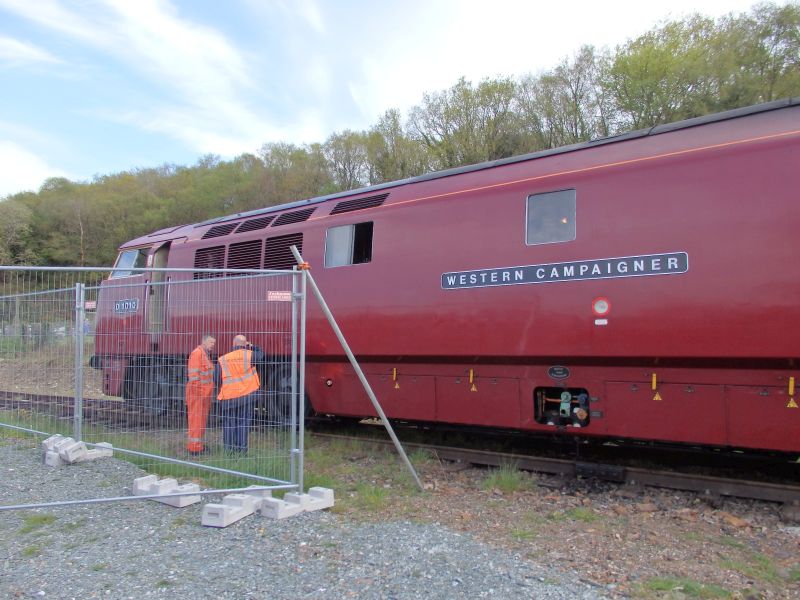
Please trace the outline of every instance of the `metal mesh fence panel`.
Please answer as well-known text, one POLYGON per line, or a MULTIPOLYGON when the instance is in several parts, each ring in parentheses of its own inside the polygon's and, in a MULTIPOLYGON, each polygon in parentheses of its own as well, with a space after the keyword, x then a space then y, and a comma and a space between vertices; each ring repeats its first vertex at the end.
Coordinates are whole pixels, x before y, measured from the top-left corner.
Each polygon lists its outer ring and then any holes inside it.
POLYGON ((300 475, 298 389, 300 301, 299 271, 261 272, 139 270, 134 272, 102 272, 86 270, 18 270, 0 267, 0 402, 0 435, 32 434, 34 438, 57 433, 92 443, 110 442, 122 457, 153 473, 201 483, 205 488, 226 489, 245 486, 296 483, 300 475), (224 364, 238 372, 229 373, 228 383, 243 375, 253 375, 245 384, 228 384, 226 398, 218 399, 225 376, 224 364))

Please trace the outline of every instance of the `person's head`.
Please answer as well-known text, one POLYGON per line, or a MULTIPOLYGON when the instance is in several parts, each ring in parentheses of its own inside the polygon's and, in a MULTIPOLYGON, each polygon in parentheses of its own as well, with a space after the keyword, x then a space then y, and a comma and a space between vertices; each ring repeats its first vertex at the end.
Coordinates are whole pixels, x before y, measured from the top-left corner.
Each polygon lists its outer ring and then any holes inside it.
POLYGON ((247 340, 245 336, 241 334, 237 334, 233 339, 233 347, 235 349, 248 347, 250 345, 247 340))
POLYGON ((214 337, 207 334, 202 336, 201 341, 201 345, 206 352, 210 352, 215 346, 216 341, 214 337))

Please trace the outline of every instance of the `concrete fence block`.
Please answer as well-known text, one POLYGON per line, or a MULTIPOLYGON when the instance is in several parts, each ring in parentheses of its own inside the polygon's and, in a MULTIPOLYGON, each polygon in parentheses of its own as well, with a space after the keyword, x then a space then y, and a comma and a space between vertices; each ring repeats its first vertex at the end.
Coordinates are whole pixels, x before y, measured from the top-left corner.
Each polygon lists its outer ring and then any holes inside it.
POLYGON ((272 497, 272 490, 268 489, 250 489, 252 488, 256 488, 259 486, 251 486, 245 489, 240 493, 253 496, 260 500, 272 497))
POLYGON ((104 451, 108 453, 107 456, 113 456, 113 444, 106 442, 101 442, 96 445, 95 449, 104 451))
POLYGON ((267 498, 262 501, 259 511, 262 516, 274 519, 281 519, 293 516, 300 513, 331 508, 334 504, 334 493, 331 489, 319 487, 309 488, 309 494, 303 494, 296 492, 285 493, 283 500, 272 498, 267 498))
POLYGON ((104 458, 113 457, 113 446, 109 443, 98 443, 95 448, 89 449, 85 455, 79 460, 82 462, 104 458))
POLYGON ((308 490, 308 494, 311 498, 310 504, 313 510, 317 510, 331 508, 334 506, 334 492, 332 489, 321 487, 313 487, 308 490))
POLYGON ((58 452, 54 451, 47 451, 44 456, 44 464, 48 466, 55 467, 63 466, 65 463, 61 458, 58 452))
POLYGON ((132 490, 133 495, 144 495, 149 494, 150 486, 158 480, 157 475, 148 475, 135 479, 133 483, 132 490))
POLYGON ((151 485, 149 494, 168 494, 173 492, 178 486, 178 481, 173 478, 163 478, 165 479, 158 480, 151 485))
POLYGON ((81 441, 68 444, 58 444, 58 452, 64 462, 69 463, 73 463, 81 461, 86 456, 88 449, 84 442, 81 441))
POLYGON ((162 495, 165 497, 159 498, 152 498, 152 500, 175 507, 182 508, 197 503, 201 501, 201 495, 196 495, 177 496, 169 494, 181 494, 189 492, 199 492, 200 488, 198 484, 191 483, 179 485, 176 479, 168 478, 158 480, 157 475, 148 475, 134 480, 132 491, 133 495, 162 495))
POLYGON ((261 501, 259 512, 262 516, 273 519, 281 519, 290 517, 303 512, 302 506, 297 503, 291 503, 275 498, 266 498, 261 501))
MULTIPOLYGON (((188 495, 186 496, 166 496, 163 498, 158 498, 153 500, 175 507, 181 508, 201 502, 201 495, 188 495)), ((179 485, 172 489, 171 493, 174 494, 178 493, 199 492, 200 488, 198 484, 190 483, 179 485)))
POLYGON ((203 508, 201 520, 202 525, 206 526, 223 528, 255 512, 263 500, 259 500, 256 496, 245 494, 233 494, 227 495, 223 498, 222 504, 206 504, 203 508))
POLYGON ((53 450, 56 443, 64 439, 64 435, 56 434, 42 441, 42 451, 45 453, 53 450))
POLYGON ((66 447, 75 443, 74 439, 70 437, 62 437, 61 439, 54 442, 51 449, 57 452, 60 452, 61 448, 66 447))

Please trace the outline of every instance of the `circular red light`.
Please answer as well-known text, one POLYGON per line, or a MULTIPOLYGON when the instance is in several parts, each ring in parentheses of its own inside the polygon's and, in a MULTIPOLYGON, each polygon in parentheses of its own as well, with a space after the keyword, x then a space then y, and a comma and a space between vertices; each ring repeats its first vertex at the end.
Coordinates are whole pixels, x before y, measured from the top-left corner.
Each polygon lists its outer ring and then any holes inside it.
POLYGON ((592 310, 595 316, 604 317, 608 315, 611 307, 610 302, 607 298, 603 297, 598 297, 593 300, 592 305, 592 310))

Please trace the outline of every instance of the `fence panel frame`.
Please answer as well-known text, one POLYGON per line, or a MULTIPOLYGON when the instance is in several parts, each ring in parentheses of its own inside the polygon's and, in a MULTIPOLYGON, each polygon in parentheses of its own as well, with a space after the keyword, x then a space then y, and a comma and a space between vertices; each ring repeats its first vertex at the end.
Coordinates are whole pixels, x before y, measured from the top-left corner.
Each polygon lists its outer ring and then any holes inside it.
MULTIPOLYGON (((225 282, 237 282, 230 275, 255 278, 262 277, 267 281, 279 281, 277 277, 291 277, 291 308, 290 312, 291 338, 291 388, 288 394, 290 413, 288 437, 288 478, 283 479, 265 476, 136 450, 115 445, 114 450, 122 454, 143 458, 165 464, 183 465, 202 471, 234 476, 254 481, 258 485, 246 487, 250 489, 270 489, 303 490, 304 416, 304 403, 306 273, 296 268, 291 270, 142 268, 131 270, 138 274, 165 273, 162 281, 154 283, 151 278, 144 281, 144 289, 149 291, 152 285, 164 285, 163 301, 166 307, 169 301, 171 285, 215 281, 224 287, 225 282), (208 278, 171 281, 166 273, 208 273, 208 278)), ((113 267, 40 267, 0 266, 0 289, 5 290, 5 281, 9 273, 42 273, 81 274, 104 273, 103 285, 92 286, 82 281, 75 282, 72 302, 74 347, 73 436, 78 442, 87 435, 84 426, 87 415, 85 408, 84 372, 86 335, 87 292, 96 292, 98 311, 100 290, 128 286, 141 288, 142 284, 110 284, 113 267)), ((146 499, 151 496, 129 496, 131 497, 77 499, 62 502, 6 507, 0 506, 0 510, 146 499)), ((32 294, 2 294, 0 300, 14 299, 14 324, 11 329, 22 337, 22 332, 16 328, 19 323, 20 297, 32 294)), ((35 437, 51 435, 56 432, 18 426, 0 421, 0 427, 30 433, 35 437)), ((148 333, 149 316, 144 313, 150 309, 146 296, 143 301, 142 333, 148 333)), ((200 490, 199 495, 241 491, 244 487, 200 490)), ((163 327, 166 332, 168 315, 165 311, 163 327)), ((265 319, 268 305, 265 297, 263 314, 265 319)), ((45 292, 66 292, 62 287, 45 292)), ((96 443, 85 441, 87 447, 97 447, 96 443)), ((5 336, 5 329, 0 329, 1 338, 5 336)), ((191 332, 200 336, 201 331, 191 332)))

